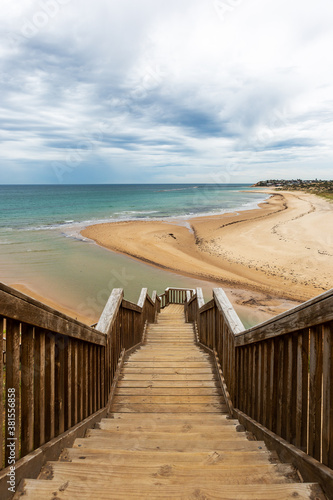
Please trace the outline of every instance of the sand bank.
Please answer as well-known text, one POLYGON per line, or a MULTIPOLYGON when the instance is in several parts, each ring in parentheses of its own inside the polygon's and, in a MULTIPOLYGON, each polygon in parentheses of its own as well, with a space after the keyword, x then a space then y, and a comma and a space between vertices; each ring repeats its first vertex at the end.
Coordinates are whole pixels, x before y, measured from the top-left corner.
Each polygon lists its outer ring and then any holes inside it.
POLYGON ((220 286, 251 290, 278 297, 300 301, 304 301, 332 287, 333 265, 333 205, 317 196, 299 192, 273 192, 270 199, 261 205, 259 209, 235 213, 189 219, 190 230, 180 221, 132 221, 102 224, 91 226, 82 231, 82 235, 111 250, 125 254, 140 260, 177 273, 222 284, 220 286))

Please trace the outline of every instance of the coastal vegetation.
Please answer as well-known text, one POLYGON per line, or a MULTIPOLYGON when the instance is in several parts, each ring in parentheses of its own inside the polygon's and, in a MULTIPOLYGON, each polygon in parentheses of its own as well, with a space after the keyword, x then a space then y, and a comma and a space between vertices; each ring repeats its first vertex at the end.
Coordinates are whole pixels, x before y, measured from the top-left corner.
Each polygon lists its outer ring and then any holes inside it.
POLYGON ((280 190, 298 190, 305 191, 311 193, 333 200, 333 180, 303 180, 299 179, 285 180, 280 180, 275 179, 271 180, 260 181, 252 187, 274 187, 280 190))

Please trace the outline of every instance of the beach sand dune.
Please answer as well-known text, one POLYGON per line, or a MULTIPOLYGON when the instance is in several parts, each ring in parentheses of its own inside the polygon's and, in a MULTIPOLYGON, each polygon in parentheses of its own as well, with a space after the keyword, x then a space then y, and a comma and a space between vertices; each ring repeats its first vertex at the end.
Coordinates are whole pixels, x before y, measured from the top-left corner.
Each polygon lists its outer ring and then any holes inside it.
POLYGON ((185 275, 219 283, 224 286, 263 292, 277 297, 303 301, 315 296, 332 287, 333 265, 333 205, 320 197, 300 192, 274 192, 269 200, 261 205, 259 209, 215 216, 200 217, 187 220, 187 224, 179 221, 132 221, 102 224, 91 226, 82 231, 83 236, 93 240, 98 244, 111 250, 125 254, 153 265, 185 275))

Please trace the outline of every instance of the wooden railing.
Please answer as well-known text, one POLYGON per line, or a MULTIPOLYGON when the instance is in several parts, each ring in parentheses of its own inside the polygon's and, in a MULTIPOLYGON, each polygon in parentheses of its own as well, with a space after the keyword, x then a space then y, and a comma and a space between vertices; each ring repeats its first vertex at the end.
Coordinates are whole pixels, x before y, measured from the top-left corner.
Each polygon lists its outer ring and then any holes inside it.
MULTIPOLYGON (((0 283, 0 352, 3 352, 4 336, 6 340, 6 350, 5 365, 0 355, 0 372, 3 378, 5 398, 0 397, 0 468, 8 467, 13 459, 17 461, 63 433, 107 405, 113 381, 121 354, 125 351, 141 343, 147 322, 155 322, 156 314, 160 308, 160 299, 153 292, 153 298, 148 297, 147 289, 142 290, 138 304, 133 304, 124 299, 122 289, 114 289, 99 321, 96 328, 92 328, 32 299, 9 287, 0 283), (10 442, 14 443, 12 449, 6 445, 10 442)), ((0 473, 0 481, 6 477, 7 468, 0 473)))
POLYGON ((168 287, 163 294, 159 296, 161 301, 161 308, 163 308, 170 304, 185 304, 185 303, 187 299, 187 293, 188 293, 192 296, 195 290, 183 288, 174 288, 168 287))
MULTIPOLYGON (((298 449, 308 456, 332 469, 333 465, 333 289, 305 303, 246 331, 222 289, 214 289, 212 300, 204 305, 201 290, 197 289, 196 295, 187 298, 185 313, 188 320, 194 322, 197 329, 199 342, 211 351, 214 355, 221 378, 221 382, 231 415, 249 422, 252 420, 261 425, 261 431, 268 430, 280 439, 280 443, 290 443, 292 452, 296 457, 298 449)), ((326 483, 333 487, 333 472, 331 477, 326 469, 317 465, 317 474, 324 474, 326 483)), ((308 460, 305 469, 305 475, 309 465, 308 460)))

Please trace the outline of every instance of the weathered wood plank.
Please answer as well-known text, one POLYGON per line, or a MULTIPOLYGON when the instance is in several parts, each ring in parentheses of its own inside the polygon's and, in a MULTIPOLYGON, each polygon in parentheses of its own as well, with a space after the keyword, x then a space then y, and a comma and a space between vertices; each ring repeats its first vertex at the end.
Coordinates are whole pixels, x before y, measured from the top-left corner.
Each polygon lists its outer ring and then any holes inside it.
POLYGON ((321 423, 322 401, 322 365, 323 361, 322 346, 322 327, 312 327, 310 330, 310 363, 309 386, 309 432, 308 453, 317 460, 320 460, 321 456, 321 423))
POLYGON ((31 326, 23 324, 21 328, 21 407, 21 456, 25 455, 34 449, 34 393, 33 389, 34 385, 34 328, 31 326))
MULTIPOLYGON (((4 410, 3 397, 0 397, 0 444, 1 442, 0 449, 0 467, 3 467, 4 459, 4 448, 2 444, 4 441, 4 425, 5 421, 4 410)), ((3 362, 4 350, 3 348, 4 344, 3 340, 4 328, 4 318, 0 316, 0 383, 0 387, 4 387, 4 366, 3 362)))
POLYGON ((55 337, 52 333, 47 333, 45 341, 45 437, 46 441, 53 439, 55 435, 55 337))
POLYGON ((5 466, 14 464, 11 460, 19 458, 19 451, 20 421, 19 417, 20 411, 20 322, 13 320, 6 320, 6 394, 5 399, 6 403, 6 407, 5 448, 5 466))
POLYGON ((34 447, 35 449, 45 443, 45 331, 36 328, 35 331, 34 354, 34 447))
POLYGON ((214 288, 213 293, 214 299, 217 307, 223 316, 225 321, 227 324, 230 331, 235 335, 240 333, 244 331, 244 326, 240 320, 229 300, 222 288, 214 288))
POLYGON ((292 445, 250 418, 249 416, 235 409, 234 413, 234 417, 239 419, 240 423, 250 432, 254 434, 258 440, 264 440, 270 450, 275 450, 282 459, 286 462, 294 465, 300 472, 304 481, 310 481, 319 482, 330 499, 333 489, 333 471, 296 447, 292 445))
POLYGON ((72 386, 73 388, 72 379, 73 375, 72 354, 72 348, 73 340, 69 337, 65 343, 64 354, 64 382, 64 414, 65 430, 69 429, 72 425, 72 386))
POLYGON ((239 346, 260 341, 295 331, 301 330, 307 328, 333 320, 333 289, 316 297, 265 322, 236 335, 235 341, 235 345, 239 346))
POLYGON ((40 302, 25 295, 12 288, 0 283, 0 315, 9 318, 14 319, 27 324, 57 333, 86 340, 101 345, 105 345, 105 339, 104 335, 92 328, 50 307, 45 305, 40 302))
POLYGON ((144 306, 145 302, 148 295, 148 289, 146 288, 142 288, 138 301, 138 304, 137 304, 140 308, 141 310, 144 306))
POLYGON ((322 438, 322 462, 331 468, 333 468, 333 332, 333 323, 331 322, 323 326, 323 415, 322 438))
POLYGON ((307 437, 308 415, 308 396, 309 380, 308 376, 309 358, 309 332, 307 328, 298 334, 297 357, 297 372, 296 401, 296 415, 297 421, 295 445, 303 451, 307 452, 307 437))
POLYGON ((186 412, 191 413, 193 412, 196 413, 200 412, 205 413, 213 413, 228 412, 227 406, 222 404, 217 403, 209 404, 193 404, 189 405, 188 403, 180 404, 160 404, 156 403, 148 404, 150 403, 144 404, 145 403, 139 404, 118 404, 114 403, 111 410, 112 412, 133 413, 131 412, 156 413, 182 413, 186 412))
MULTIPOLYGON (((55 365, 55 409, 54 407, 55 415, 55 435, 58 435, 64 432, 65 428, 65 368, 66 364, 65 355, 65 345, 66 339, 62 336, 58 336, 56 340, 55 365)), ((66 379, 66 385, 70 382, 66 379)))
POLYGON ((78 401, 79 397, 78 376, 79 375, 78 370, 78 343, 80 342, 73 338, 71 350, 71 395, 72 399, 71 406, 71 426, 76 425, 79 419, 79 412, 78 407, 79 403, 78 401))
POLYGON ((142 308, 138 305, 128 301, 124 299, 123 298, 121 305, 122 308, 132 311, 136 311, 136 312, 140 313, 142 312, 142 308))
MULTIPOLYGON (((279 484, 273 485, 265 484, 261 485, 259 490, 257 485, 239 485, 236 492, 233 485, 223 485, 223 499, 242 500, 245 498, 248 500, 272 500, 278 498, 282 500, 297 498, 308 499, 326 500, 317 484, 305 483, 303 484, 279 484)), ((44 481, 41 487, 36 488, 36 484, 31 480, 25 480, 23 486, 24 495, 35 500, 44 500, 54 493, 60 498, 61 492, 65 481, 54 481, 54 488, 52 489, 48 481, 44 481)), ((101 500, 119 500, 119 490, 121 490, 123 498, 136 498, 138 487, 128 482, 123 488, 113 488, 107 482, 103 484, 95 487, 94 494, 101 500)), ((179 485, 168 485, 151 486, 140 485, 140 494, 142 498, 151 498, 160 499, 172 498, 176 499, 179 498, 179 485)), ((91 500, 91 490, 79 480, 69 483, 66 489, 66 496, 62 495, 62 498, 74 500, 91 500)), ((182 485, 182 498, 190 498, 199 491, 203 498, 221 498, 221 487, 218 485, 213 485, 196 489, 194 486, 190 486, 182 485)))
POLYGON ((104 309, 96 327, 97 330, 107 335, 109 335, 112 330, 114 322, 115 322, 117 314, 123 299, 123 289, 113 289, 112 292, 104 309))

